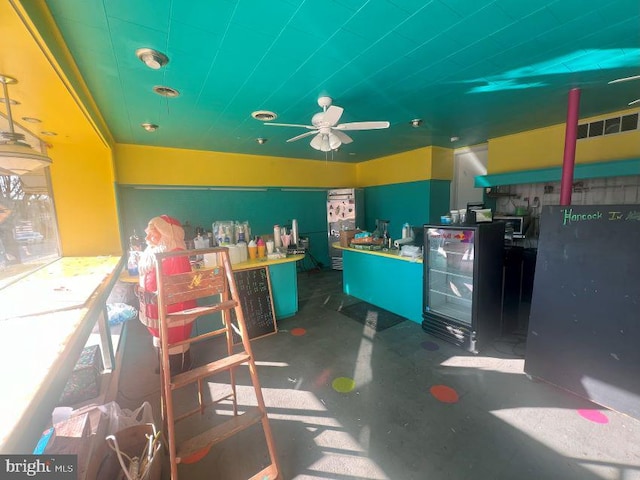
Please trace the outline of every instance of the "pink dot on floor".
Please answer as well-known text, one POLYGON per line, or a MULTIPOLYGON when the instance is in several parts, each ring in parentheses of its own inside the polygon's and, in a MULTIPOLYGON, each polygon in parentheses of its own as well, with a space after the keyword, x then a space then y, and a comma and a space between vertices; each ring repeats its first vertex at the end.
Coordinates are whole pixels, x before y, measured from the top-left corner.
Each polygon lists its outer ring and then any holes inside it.
POLYGON ((306 329, 302 328, 295 328, 291 330, 291 334, 294 336, 302 336, 306 334, 306 329))
POLYGON ((590 409, 578 409, 578 413, 584 418, 595 423, 606 424, 610 421, 605 414, 598 410, 590 409))
POLYGON ((443 385, 435 385, 430 388, 431 393, 438 401, 445 403, 457 403, 459 399, 457 392, 453 388, 443 385))

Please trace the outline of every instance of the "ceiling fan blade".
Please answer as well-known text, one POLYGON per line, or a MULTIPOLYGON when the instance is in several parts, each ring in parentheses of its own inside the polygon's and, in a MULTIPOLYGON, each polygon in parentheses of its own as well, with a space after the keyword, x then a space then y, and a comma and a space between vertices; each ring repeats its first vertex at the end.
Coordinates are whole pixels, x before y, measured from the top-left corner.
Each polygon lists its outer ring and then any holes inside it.
POLYGON ((264 122, 263 124, 267 126, 271 126, 292 127, 298 127, 310 129, 314 129, 314 131, 317 127, 310 125, 294 124, 274 123, 270 123, 264 122))
POLYGON ((613 80, 608 82, 608 84, 612 84, 624 82, 633 80, 640 79, 640 75, 636 75, 634 76, 626 77, 613 80))
POLYGON ((344 144, 348 144, 352 142, 353 141, 351 137, 339 130, 332 129, 332 134, 336 136, 340 141, 340 142, 344 144))
POLYGON ((364 122, 355 122, 340 124, 332 128, 342 130, 359 130, 382 129, 389 128, 390 124, 388 121, 366 121, 364 122))
POLYGON ((331 105, 327 109, 323 117, 323 122, 331 126, 336 125, 342 115, 344 109, 342 107, 331 105))
POLYGON ((629 106, 633 105, 637 103, 640 103, 640 98, 638 99, 637 99, 628 103, 629 106))
POLYGON ((322 146, 322 140, 323 135, 319 133, 311 140, 310 145, 311 147, 317 150, 321 150, 322 146))
POLYGON ((312 131, 306 132, 302 134, 291 138, 286 141, 287 142, 292 142, 318 133, 318 130, 314 130, 312 131))

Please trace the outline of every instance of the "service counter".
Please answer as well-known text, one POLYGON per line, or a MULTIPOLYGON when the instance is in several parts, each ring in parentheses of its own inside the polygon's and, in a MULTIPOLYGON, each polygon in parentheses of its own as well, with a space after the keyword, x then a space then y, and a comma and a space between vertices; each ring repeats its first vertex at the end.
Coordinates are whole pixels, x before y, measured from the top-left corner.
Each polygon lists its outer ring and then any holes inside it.
MULTIPOLYGON (((255 268, 264 267, 268 268, 272 291, 276 318, 281 319, 295 315, 298 310, 297 263, 305 258, 305 254, 299 254, 295 255, 290 255, 284 258, 271 260, 263 259, 253 259, 232 265, 232 271, 240 271, 255 268)), ((130 283, 134 284, 138 283, 138 277, 129 275, 126 270, 120 275, 119 280, 126 283, 130 283)))
POLYGON ((353 296, 418 323, 422 323, 423 293, 423 272, 422 257, 414 258, 400 256, 397 249, 369 251, 340 246, 337 242, 334 247, 341 250, 343 255, 343 289, 346 294, 353 296))
POLYGON ((114 368, 114 353, 105 305, 124 263, 122 257, 105 256, 101 257, 69 257, 61 258, 0 290, 0 380, 2 384, 0 399, 0 452, 25 454, 32 451, 46 426, 51 420, 51 414, 78 359, 96 323, 99 328, 104 365, 107 370, 114 368))

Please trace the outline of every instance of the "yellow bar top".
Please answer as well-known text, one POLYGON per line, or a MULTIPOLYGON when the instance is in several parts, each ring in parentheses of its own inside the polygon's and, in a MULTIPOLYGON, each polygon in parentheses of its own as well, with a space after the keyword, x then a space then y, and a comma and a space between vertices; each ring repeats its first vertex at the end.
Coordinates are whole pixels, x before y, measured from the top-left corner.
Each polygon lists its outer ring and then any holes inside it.
POLYGON ((333 243, 332 246, 337 249, 344 250, 366 254, 385 257, 394 259, 416 263, 422 263, 422 256, 418 257, 408 257, 400 255, 400 250, 395 248, 384 250, 363 250, 350 247, 343 247, 338 243, 333 243))
MULTIPOLYGON (((24 441, 30 442, 34 428, 40 428, 39 422, 50 414, 57 402, 61 389, 88 337, 95 322, 104 309, 104 303, 117 274, 124 263, 122 257, 106 256, 102 257, 69 257, 61 258, 12 284, 0 291, 0 378, 4 387, 0 399, 0 450, 4 453, 31 453, 24 450, 24 441)), ((35 447, 36 437, 31 448, 35 447)))

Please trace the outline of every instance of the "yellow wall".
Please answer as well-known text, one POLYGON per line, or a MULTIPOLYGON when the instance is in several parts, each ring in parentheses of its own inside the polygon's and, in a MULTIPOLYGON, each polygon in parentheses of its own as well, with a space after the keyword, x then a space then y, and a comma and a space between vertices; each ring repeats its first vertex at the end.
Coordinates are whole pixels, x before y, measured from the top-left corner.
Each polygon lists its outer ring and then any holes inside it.
POLYGON ((119 233, 117 211, 114 190, 113 170, 111 166, 111 151, 103 145, 93 146, 79 146, 62 144, 49 152, 52 159, 51 174, 63 252, 63 256, 119 255, 122 253, 119 233))
MULTIPOLYGON (((488 143, 488 173, 492 174, 508 172, 561 166, 563 162, 565 131, 565 124, 560 124, 526 132, 490 139, 488 143)), ((576 142, 576 164, 585 163, 627 159, 640 157, 640 131, 635 131, 581 140, 576 142)), ((632 113, 636 114, 637 110, 626 110, 595 117, 580 119, 580 124, 632 113)))
POLYGON ((351 187, 356 183, 355 166, 345 163, 222 153, 214 152, 117 144, 114 151, 114 157, 119 184, 148 185, 237 186, 335 187, 351 187))
MULTIPOLYGON (((45 43, 41 35, 22 8, 20 3, 0 1, 0 30, 4 39, 0 44, 0 72, 18 78, 18 83, 10 87, 10 98, 21 102, 12 109, 14 120, 26 116, 40 118, 42 122, 33 133, 37 135, 44 130, 56 132, 57 136, 45 138, 50 147, 48 153, 53 162, 50 170, 63 254, 67 256, 86 255, 121 254, 120 240, 115 197, 113 164, 107 135, 98 128, 69 80, 45 43)), ((45 3, 31 2, 30 7, 38 6, 42 9, 41 28, 53 28, 45 3)), ((58 32, 54 30, 48 30, 44 34, 60 43, 57 50, 66 49, 58 32)))
POLYGON ((425 147, 356 164, 357 176, 357 186, 364 187, 436 179, 451 180, 453 173, 453 150, 439 147, 425 147))

